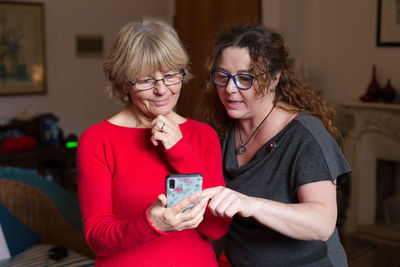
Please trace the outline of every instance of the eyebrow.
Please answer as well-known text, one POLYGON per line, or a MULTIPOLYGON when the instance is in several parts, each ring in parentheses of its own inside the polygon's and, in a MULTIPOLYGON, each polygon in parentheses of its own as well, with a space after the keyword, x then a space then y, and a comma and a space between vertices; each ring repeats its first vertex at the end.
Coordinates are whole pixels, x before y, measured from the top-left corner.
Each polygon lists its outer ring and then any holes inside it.
MULTIPOLYGON (((248 70, 240 70, 236 73, 251 73, 251 71, 247 69, 248 70)), ((218 65, 217 69, 220 70, 224 71, 225 72, 230 73, 230 72, 222 67, 219 67, 218 65)))

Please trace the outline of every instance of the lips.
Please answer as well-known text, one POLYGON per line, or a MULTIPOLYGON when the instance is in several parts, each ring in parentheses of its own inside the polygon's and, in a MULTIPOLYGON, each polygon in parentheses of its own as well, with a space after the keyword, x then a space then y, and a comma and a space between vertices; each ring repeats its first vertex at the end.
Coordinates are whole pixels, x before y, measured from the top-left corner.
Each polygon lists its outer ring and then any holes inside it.
POLYGON ((159 106, 163 106, 167 104, 169 100, 168 97, 167 99, 159 100, 153 100, 151 101, 155 104, 153 105, 159 106))
POLYGON ((225 103, 226 103, 227 107, 235 109, 235 108, 239 108, 244 101, 232 100, 227 99, 225 103))

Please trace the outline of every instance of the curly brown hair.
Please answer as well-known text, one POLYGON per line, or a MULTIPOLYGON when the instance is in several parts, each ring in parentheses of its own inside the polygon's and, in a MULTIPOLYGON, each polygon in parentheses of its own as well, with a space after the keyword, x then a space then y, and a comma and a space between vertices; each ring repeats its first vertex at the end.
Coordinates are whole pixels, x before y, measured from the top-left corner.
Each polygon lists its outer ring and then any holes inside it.
POLYGON ((213 126, 217 131, 221 139, 225 137, 232 123, 218 97, 217 91, 213 82, 210 72, 216 68, 223 50, 228 47, 247 48, 251 59, 250 72, 256 76, 259 84, 257 93, 264 96, 267 92, 268 85, 280 71, 280 79, 275 89, 275 95, 274 104, 281 108, 289 111, 307 113, 318 117, 332 137, 339 143, 341 136, 334 124, 335 109, 333 105, 314 92, 311 87, 307 86, 297 78, 289 67, 288 60, 288 53, 285 47, 283 38, 280 34, 265 27, 259 26, 247 25, 245 26, 234 26, 223 32, 217 37, 208 60, 208 73, 204 93, 206 104, 202 106, 203 110, 203 119, 213 126))

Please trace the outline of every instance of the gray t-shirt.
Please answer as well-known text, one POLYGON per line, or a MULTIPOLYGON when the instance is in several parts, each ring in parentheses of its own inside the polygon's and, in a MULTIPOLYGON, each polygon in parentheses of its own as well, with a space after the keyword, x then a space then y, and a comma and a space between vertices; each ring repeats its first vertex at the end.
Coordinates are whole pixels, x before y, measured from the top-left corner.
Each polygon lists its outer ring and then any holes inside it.
MULTIPOLYGON (((351 170, 341 150, 319 120, 311 115, 299 114, 284 129, 260 148, 249 163, 239 167, 237 162, 234 129, 232 128, 223 146, 223 164, 225 181, 228 187, 234 190, 250 196, 278 201, 284 203, 299 203, 296 192, 299 187, 305 184, 325 180, 337 180, 337 184, 341 184, 349 175, 351 170)), ((347 259, 336 229, 328 241, 305 241, 293 239, 285 236, 268 228, 251 218, 245 218, 235 215, 225 241, 225 252, 233 266, 275 266, 347 266, 347 259)))

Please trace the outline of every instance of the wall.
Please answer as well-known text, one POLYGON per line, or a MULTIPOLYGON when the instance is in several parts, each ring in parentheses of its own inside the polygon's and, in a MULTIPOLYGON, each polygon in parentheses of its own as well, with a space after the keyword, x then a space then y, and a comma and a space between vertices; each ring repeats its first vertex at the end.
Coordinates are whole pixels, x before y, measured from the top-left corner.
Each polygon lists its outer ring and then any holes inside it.
MULTIPOLYGON (((148 0, 144 3, 140 0, 73 0, 65 1, 43 0, 45 4, 47 73, 48 94, 44 95, 0 97, 0 114, 9 118, 30 109, 37 113, 52 112, 60 118, 60 125, 66 134, 71 133, 79 134, 90 125, 106 118, 118 111, 120 107, 105 96, 104 90, 107 84, 102 71, 102 58, 75 58, 75 34, 103 34, 105 51, 109 49, 117 30, 125 23, 145 15, 162 17, 171 22, 174 12, 174 0, 148 0)), ((269 25, 282 32, 287 41, 291 57, 305 62, 308 67, 310 84, 328 99, 336 104, 348 101, 356 101, 365 90, 370 79, 372 64, 377 64, 378 79, 382 85, 390 77, 393 85, 400 94, 400 69, 397 65, 400 60, 400 48, 379 48, 375 45, 377 0, 356 0, 352 1, 340 0, 262 0, 264 24, 269 25)))
POLYGON ((321 92, 324 97, 336 104, 351 101, 358 101, 360 95, 365 92, 370 80, 373 64, 377 64, 377 77, 381 86, 385 85, 388 78, 391 78, 393 87, 400 93, 400 47, 376 47, 377 0, 327 0, 323 1, 317 0, 263 0, 263 22, 283 33, 287 43, 291 57, 300 62, 305 62, 308 67, 309 81, 314 89, 321 92))
POLYGON ((10 119, 26 111, 40 113, 53 112, 60 120, 60 125, 65 134, 74 133, 79 134, 89 126, 111 116, 121 108, 105 95, 105 89, 108 84, 102 71, 103 58, 76 58, 75 53, 75 34, 103 34, 104 52, 108 51, 118 30, 126 23, 144 16, 156 16, 171 22, 173 12, 173 0, 148 0, 144 1, 138 0, 75 0, 63 1, 45 0, 41 1, 37 0, 29 2, 43 2, 45 6, 46 60, 47 70, 47 95, 19 96, 0 96, 0 114, 10 119))

